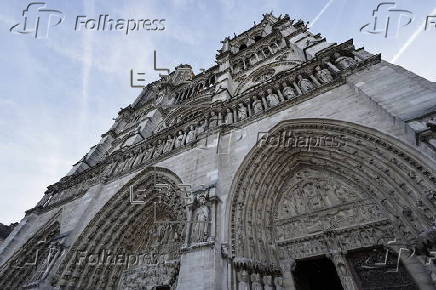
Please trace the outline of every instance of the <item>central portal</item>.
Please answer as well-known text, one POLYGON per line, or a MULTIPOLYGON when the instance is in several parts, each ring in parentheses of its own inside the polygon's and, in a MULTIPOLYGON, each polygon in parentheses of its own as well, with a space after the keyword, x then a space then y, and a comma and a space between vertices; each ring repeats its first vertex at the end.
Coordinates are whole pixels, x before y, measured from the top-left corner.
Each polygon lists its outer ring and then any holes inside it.
POLYGON ((337 274, 334 264, 328 259, 324 257, 319 258, 297 261, 294 273, 293 273, 295 281, 296 290, 316 290, 320 289, 343 290, 339 276, 337 274))

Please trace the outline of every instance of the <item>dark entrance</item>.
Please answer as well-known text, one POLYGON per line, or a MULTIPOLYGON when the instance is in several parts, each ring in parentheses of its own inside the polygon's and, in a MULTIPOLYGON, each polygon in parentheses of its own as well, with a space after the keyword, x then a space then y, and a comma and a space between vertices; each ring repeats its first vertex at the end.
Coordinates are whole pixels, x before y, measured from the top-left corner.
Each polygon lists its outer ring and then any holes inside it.
POLYGON ((158 286, 154 289, 157 290, 170 290, 170 287, 168 286, 158 286))
POLYGON ((334 265, 328 258, 323 257, 321 258, 299 261, 296 262, 296 267, 293 273, 295 284, 297 290, 317 290, 321 289, 338 290, 343 290, 340 280, 338 276, 334 265))

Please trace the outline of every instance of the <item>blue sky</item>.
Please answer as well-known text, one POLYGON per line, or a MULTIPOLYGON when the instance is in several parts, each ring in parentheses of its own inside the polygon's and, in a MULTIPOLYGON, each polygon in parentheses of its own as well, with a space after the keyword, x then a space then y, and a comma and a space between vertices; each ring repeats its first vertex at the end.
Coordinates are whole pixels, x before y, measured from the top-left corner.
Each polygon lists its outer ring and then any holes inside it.
POLYGON ((24 216, 24 211, 34 206, 40 199, 47 186, 57 181, 69 171, 72 165, 100 140, 100 135, 108 130, 119 109, 131 103, 141 91, 129 86, 129 70, 145 72, 146 82, 155 80, 159 77, 153 70, 153 50, 157 51, 158 66, 172 68, 180 64, 191 64, 197 74, 201 68, 208 68, 214 64, 216 51, 225 37, 240 33, 261 20, 263 13, 272 11, 276 15, 287 13, 293 18, 311 22, 311 31, 324 35, 329 42, 341 42, 353 38, 357 47, 363 47, 371 53, 382 53, 383 60, 392 61, 432 81, 436 81, 436 66, 434 62, 434 50, 436 43, 436 29, 424 31, 422 25, 428 15, 436 15, 436 1, 395 1, 398 9, 406 9, 413 12, 414 22, 400 30, 398 35, 389 38, 360 32, 360 26, 373 21, 371 13, 381 1, 363 0, 285 0, 255 0, 245 1, 223 0, 214 1, 196 0, 184 0, 148 1, 140 0, 118 1, 77 1, 59 0, 45 1, 48 8, 62 11, 65 18, 61 24, 51 28, 47 39, 36 39, 29 35, 22 35, 9 32, 10 27, 22 21, 21 13, 31 1, 13 0, 0 0, 0 65, 1 69, 0 98, 0 222, 7 223, 18 221, 24 216), (127 35, 119 31, 74 31, 75 20, 78 14, 97 19, 99 14, 109 14, 112 18, 137 19, 165 19, 165 31, 134 31, 127 35))

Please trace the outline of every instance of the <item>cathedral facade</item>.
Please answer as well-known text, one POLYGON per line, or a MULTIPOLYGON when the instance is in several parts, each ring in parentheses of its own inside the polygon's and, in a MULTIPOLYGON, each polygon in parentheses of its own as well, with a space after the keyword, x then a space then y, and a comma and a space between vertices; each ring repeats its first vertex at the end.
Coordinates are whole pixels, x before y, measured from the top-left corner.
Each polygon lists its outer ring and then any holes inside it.
POLYGON ((426 254, 415 250, 413 243, 419 235, 432 228, 436 210, 436 84, 354 46, 352 39, 338 45, 310 32, 304 22, 266 14, 260 23, 232 38, 226 37, 216 55, 216 65, 195 76, 190 65, 179 65, 169 74, 146 86, 132 104, 120 110, 114 124, 64 178, 49 187, 38 204, 26 212, 26 216, 0 246, 0 289, 7 289, 282 289, 435 289, 433 264, 426 254))

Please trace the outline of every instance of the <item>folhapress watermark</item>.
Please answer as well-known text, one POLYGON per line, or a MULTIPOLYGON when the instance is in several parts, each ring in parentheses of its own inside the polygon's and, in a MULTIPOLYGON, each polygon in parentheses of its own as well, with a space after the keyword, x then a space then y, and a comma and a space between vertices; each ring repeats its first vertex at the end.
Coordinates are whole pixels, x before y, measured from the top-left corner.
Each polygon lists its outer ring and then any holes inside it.
MULTIPOLYGON (((79 15, 75 17, 74 26, 71 28, 75 31, 95 31, 99 32, 110 31, 118 31, 128 35, 133 32, 146 31, 161 31, 165 30, 165 23, 166 19, 162 18, 116 18, 112 17, 108 14, 101 14, 95 17, 89 17, 85 15, 79 15)), ((62 11, 48 8, 46 2, 30 2, 22 12, 22 20, 10 28, 10 31, 19 34, 33 35, 35 39, 44 39, 48 38, 50 29, 61 24, 67 18, 62 11)))
POLYGON ((76 16, 75 27, 76 31, 86 30, 93 31, 119 31, 124 32, 127 36, 130 32, 143 30, 150 31, 160 31, 165 30, 165 19, 128 19, 120 18, 116 19, 112 18, 109 14, 101 14, 96 18, 89 18, 83 15, 76 16))
POLYGON ((76 261, 77 265, 102 266, 120 267, 128 269, 133 266, 154 266, 163 264, 167 264, 166 256, 155 253, 126 253, 114 252, 109 250, 103 249, 102 251, 94 253, 85 251, 79 251, 75 253, 76 257, 76 261))
POLYGON ((278 147, 287 148, 304 148, 309 151, 314 148, 321 147, 342 147, 346 145, 346 141, 343 136, 329 135, 316 136, 312 135, 304 135, 290 131, 284 131, 279 134, 275 133, 271 134, 267 132, 258 132, 257 138, 258 142, 258 146, 278 147))

